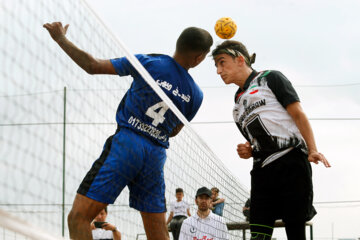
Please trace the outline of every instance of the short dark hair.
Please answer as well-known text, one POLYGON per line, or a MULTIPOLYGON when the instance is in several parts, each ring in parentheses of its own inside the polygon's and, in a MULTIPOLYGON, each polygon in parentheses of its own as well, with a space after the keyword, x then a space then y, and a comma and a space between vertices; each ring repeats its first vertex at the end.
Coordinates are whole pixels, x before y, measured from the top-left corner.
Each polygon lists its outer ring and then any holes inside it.
POLYGON ((179 192, 183 193, 183 189, 181 188, 177 188, 176 191, 176 193, 180 193, 179 192))
POLYGON ((107 207, 107 205, 104 209, 107 214, 108 212, 107 207))
POLYGON ((249 67, 251 64, 255 62, 256 54, 254 53, 250 56, 247 49, 244 44, 238 41, 232 40, 226 40, 215 48, 212 52, 212 56, 214 59, 217 55, 222 54, 227 54, 233 57, 233 58, 237 57, 241 55, 245 58, 245 61, 249 67))
POLYGON ((208 52, 213 43, 213 41, 212 37, 209 32, 203 29, 195 27, 190 27, 183 30, 183 31, 180 35, 176 43, 176 51, 181 53, 194 52, 208 52))
POLYGON ((217 187, 213 187, 212 189, 211 187, 211 191, 216 191, 214 192, 219 193, 219 189, 217 187))

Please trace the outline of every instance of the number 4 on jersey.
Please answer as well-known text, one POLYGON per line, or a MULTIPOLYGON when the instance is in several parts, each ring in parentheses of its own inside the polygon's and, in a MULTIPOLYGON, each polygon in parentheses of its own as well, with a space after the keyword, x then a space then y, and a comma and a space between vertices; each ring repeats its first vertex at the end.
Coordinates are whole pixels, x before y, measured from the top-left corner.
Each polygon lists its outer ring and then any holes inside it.
POLYGON ((152 124, 153 125, 156 127, 159 123, 163 123, 165 119, 164 115, 169 108, 164 101, 157 103, 154 105, 148 108, 145 114, 151 118, 153 119, 152 124), (161 110, 158 110, 159 109, 161 110), (156 111, 157 110, 159 111, 156 111))

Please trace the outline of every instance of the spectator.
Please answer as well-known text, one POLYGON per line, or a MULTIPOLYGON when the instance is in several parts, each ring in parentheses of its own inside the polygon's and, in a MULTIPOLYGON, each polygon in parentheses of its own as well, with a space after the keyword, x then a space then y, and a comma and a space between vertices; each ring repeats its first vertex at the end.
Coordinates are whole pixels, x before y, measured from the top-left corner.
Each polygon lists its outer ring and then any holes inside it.
POLYGON ((197 213, 190 217, 185 220, 182 225, 179 239, 182 240, 206 239, 219 240, 228 240, 228 230, 224 218, 215 214, 213 214, 210 210, 212 199, 211 200, 212 192, 207 187, 198 188, 195 199, 195 202, 198 207, 197 213))
POLYGON ((220 216, 223 216, 223 212, 225 199, 224 198, 220 198, 218 197, 219 193, 219 189, 216 187, 214 187, 211 189, 212 193, 212 212, 220 216))
POLYGON ((117 240, 121 240, 121 233, 117 230, 116 226, 110 223, 106 222, 107 214, 108 214, 106 206, 95 218, 91 224, 91 227, 93 240, 108 240, 112 239, 117 240))
POLYGON ((174 240, 178 240, 181 227, 182 223, 187 217, 188 216, 186 215, 191 216, 189 206, 186 202, 182 200, 184 196, 183 189, 181 188, 177 188, 176 191, 176 201, 172 202, 170 205, 170 214, 166 222, 167 226, 170 222, 170 227, 174 240))
POLYGON ((244 207, 243 208, 243 213, 246 218, 246 221, 249 222, 250 220, 250 204, 251 202, 250 197, 246 202, 244 207))

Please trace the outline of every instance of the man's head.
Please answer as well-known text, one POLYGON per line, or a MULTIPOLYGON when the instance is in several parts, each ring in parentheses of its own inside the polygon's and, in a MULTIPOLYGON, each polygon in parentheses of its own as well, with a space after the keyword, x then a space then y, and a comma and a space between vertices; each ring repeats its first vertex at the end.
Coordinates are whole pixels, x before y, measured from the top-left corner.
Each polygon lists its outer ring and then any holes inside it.
POLYGON ((218 197, 219 193, 219 189, 216 187, 212 187, 214 188, 211 188, 212 195, 212 199, 216 199, 218 197))
POLYGON ((107 212, 107 207, 106 207, 102 210, 101 210, 99 214, 95 217, 94 221, 97 222, 106 222, 107 212))
POLYGON ((183 190, 182 188, 177 188, 176 191, 176 197, 177 201, 182 201, 184 195, 183 190))
POLYGON ((209 32, 203 29, 195 27, 189 27, 182 32, 177 40, 176 45, 176 51, 174 57, 177 61, 180 56, 180 63, 185 69, 191 68, 196 66, 203 61, 210 49, 213 43, 213 40, 209 32))
POLYGON ((255 53, 250 56, 246 47, 241 42, 233 40, 226 40, 215 48, 212 52, 212 56, 215 61, 216 56, 220 55, 221 54, 226 54, 234 58, 241 56, 243 57, 246 64, 250 67, 255 61, 256 55, 255 53))
POLYGON ((202 211, 206 211, 210 208, 212 200, 211 198, 212 192, 208 188, 204 187, 198 189, 195 198, 195 202, 198 207, 199 210, 202 211))
POLYGON ((217 72, 221 77, 226 84, 235 83, 240 78, 244 77, 244 72, 252 72, 251 64, 255 62, 256 53, 250 56, 245 46, 240 42, 232 40, 227 40, 222 43, 215 48, 212 52, 212 56, 215 62, 215 66, 217 67, 217 72))

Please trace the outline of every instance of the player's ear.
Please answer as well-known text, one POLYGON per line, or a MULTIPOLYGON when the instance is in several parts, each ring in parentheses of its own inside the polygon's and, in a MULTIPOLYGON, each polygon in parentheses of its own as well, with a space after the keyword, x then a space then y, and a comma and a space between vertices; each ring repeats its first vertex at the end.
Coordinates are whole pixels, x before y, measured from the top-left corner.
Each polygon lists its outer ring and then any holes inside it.
POLYGON ((206 53, 199 53, 195 55, 194 56, 194 62, 193 67, 194 67, 198 65, 205 59, 206 55, 206 53))
POLYGON ((245 64, 246 66, 246 62, 244 56, 240 55, 241 56, 236 57, 237 61, 239 65, 240 66, 241 66, 245 64))

